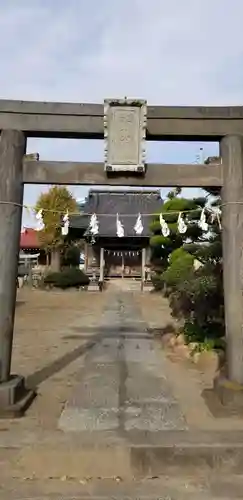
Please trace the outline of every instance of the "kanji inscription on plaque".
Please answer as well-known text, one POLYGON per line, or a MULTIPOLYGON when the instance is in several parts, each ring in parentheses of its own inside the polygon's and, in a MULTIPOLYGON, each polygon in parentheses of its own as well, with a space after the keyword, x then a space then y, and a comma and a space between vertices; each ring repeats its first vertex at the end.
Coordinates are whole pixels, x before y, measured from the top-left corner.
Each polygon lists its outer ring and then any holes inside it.
POLYGON ((145 165, 145 147, 146 125, 146 102, 138 100, 134 101, 128 100, 121 100, 117 101, 111 100, 105 100, 104 116, 105 142, 105 170, 110 171, 136 171, 140 172, 144 171, 145 165))

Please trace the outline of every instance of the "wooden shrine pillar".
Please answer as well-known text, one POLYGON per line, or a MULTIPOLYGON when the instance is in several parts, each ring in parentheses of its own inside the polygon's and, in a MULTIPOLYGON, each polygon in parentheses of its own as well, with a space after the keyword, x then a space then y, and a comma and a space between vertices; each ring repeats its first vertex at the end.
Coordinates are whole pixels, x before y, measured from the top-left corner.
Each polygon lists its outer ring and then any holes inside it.
POLYGON ((142 248, 142 254, 141 271, 141 290, 143 291, 145 279, 145 274, 146 258, 146 247, 142 248))
POLYGON ((32 399, 32 394, 24 390, 24 381, 23 377, 15 376, 10 376, 14 322, 16 298, 16 286, 19 254, 19 250, 23 197, 23 176, 22 163, 26 148, 26 140, 24 135, 21 131, 11 130, 3 130, 1 134, 0 143, 0 202, 0 226, 0 415, 5 414, 14 416, 20 413, 22 408, 27 405, 28 400, 32 399))
POLYGON ((84 269, 85 273, 87 273, 88 267, 89 250, 88 244, 85 240, 84 247, 84 269))
POLYGON ((149 282, 151 279, 151 247, 147 247, 146 250, 146 266, 147 274, 146 278, 149 282))
POLYGON ((121 255, 122 263, 122 267, 121 265, 122 269, 122 280, 124 277, 125 268, 124 259, 124 253, 123 250, 121 255))
POLYGON ((102 247, 100 247, 100 275, 99 279, 102 283, 104 280, 104 248, 102 247))
POLYGON ((223 166, 222 211, 222 233, 223 253, 225 317, 227 348, 227 376, 230 381, 243 385, 243 138, 240 136, 226 136, 221 140, 220 150, 223 166))

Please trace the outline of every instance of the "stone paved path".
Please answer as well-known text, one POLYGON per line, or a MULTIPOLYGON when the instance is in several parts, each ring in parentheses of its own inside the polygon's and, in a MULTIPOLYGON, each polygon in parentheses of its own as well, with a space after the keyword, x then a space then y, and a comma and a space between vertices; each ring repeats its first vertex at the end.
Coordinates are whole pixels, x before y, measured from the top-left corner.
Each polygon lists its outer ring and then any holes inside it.
POLYGON ((182 430, 187 428, 185 420, 173 395, 163 370, 163 353, 155 341, 146 331, 146 323, 141 319, 141 315, 134 302, 132 293, 119 291, 112 294, 107 294, 107 306, 104 311, 96 337, 96 344, 88 354, 78 376, 78 382, 71 397, 67 402, 60 417, 58 427, 64 431, 78 431, 82 432, 103 431, 114 431, 118 437, 123 438, 130 431, 146 431, 182 430))
MULTIPOLYGON (((159 327, 166 326, 170 319, 168 307, 154 300, 155 296, 116 290, 102 294, 94 293, 79 295, 68 296, 59 294, 49 307, 53 309, 62 309, 57 326, 54 320, 50 328, 44 299, 41 314, 45 318, 44 337, 38 338, 37 352, 30 351, 22 361, 27 373, 31 373, 29 359, 36 363, 40 353, 44 353, 45 360, 33 367, 40 384, 40 394, 24 419, 2 423, 0 430, 0 499, 19 500, 82 499, 95 498, 101 500, 111 498, 129 499, 217 500, 235 500, 242 497, 243 485, 242 469, 243 457, 242 433, 234 432, 234 424, 228 424, 229 432, 200 432, 202 407, 199 403, 199 389, 193 389, 185 370, 176 369, 176 364, 170 364, 162 351, 160 343, 147 333, 146 323, 157 318, 159 327), (173 387, 186 416, 189 429, 171 389, 173 387), (189 418, 187 404, 197 408, 197 414, 189 418), (59 426, 64 432, 57 431, 57 420, 68 396, 67 402, 59 420, 59 426), (59 351, 49 357, 52 344, 59 351), (181 381, 179 391, 174 382, 175 378, 181 381), (52 413, 50 424, 43 419, 52 413), (190 393, 190 398, 185 402, 185 392, 190 393), (196 428, 193 423, 197 417, 199 424, 196 428), (69 389, 63 387, 70 382, 69 389), (58 334, 53 330, 58 327, 58 334)), ((27 341, 21 344, 21 334, 28 323, 23 323, 17 334, 19 345, 26 350, 27 341)), ((31 322, 29 338, 33 337, 33 322, 31 322)))

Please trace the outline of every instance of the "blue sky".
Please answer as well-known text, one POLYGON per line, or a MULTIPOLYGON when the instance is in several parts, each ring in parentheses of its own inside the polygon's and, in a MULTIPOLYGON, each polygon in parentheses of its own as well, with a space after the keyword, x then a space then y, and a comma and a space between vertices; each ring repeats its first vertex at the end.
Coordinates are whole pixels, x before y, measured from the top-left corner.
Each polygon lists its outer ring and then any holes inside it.
MULTIPOLYGON (((243 105, 243 33, 242 28, 243 0, 68 0, 0 0, 0 35, 1 53, 0 98, 28 100, 87 102, 103 102, 105 97, 138 97, 147 99, 149 105, 243 105)), ((28 141, 28 152, 39 152, 41 159, 58 160, 103 161, 103 141, 75 141, 32 139, 28 141)), ((147 146, 147 161, 168 162, 194 162, 201 146, 206 156, 218 153, 218 144, 152 143, 147 146)), ((25 204, 34 204, 39 193, 44 187, 28 185, 25 189, 25 204)), ((84 197, 88 188, 76 187, 71 190, 78 197, 84 197)), ((24 225, 33 223, 28 214, 24 213, 24 225)), ((186 195, 191 194, 191 190, 186 190, 186 195)))

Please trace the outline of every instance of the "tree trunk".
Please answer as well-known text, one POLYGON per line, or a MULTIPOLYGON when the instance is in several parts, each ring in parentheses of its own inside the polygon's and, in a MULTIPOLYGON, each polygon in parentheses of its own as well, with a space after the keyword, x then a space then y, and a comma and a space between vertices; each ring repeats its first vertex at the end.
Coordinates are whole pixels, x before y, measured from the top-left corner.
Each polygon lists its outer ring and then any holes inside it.
POLYGON ((60 250, 58 249, 53 249, 51 252, 51 270, 54 272, 59 272, 60 270, 60 260, 61 262, 60 255, 60 250))

